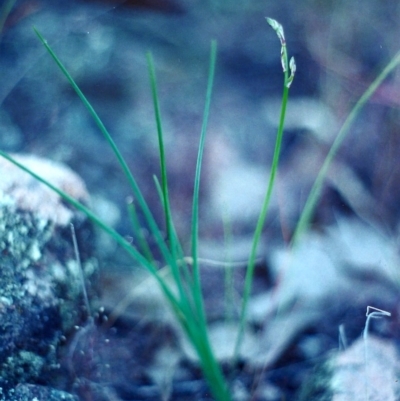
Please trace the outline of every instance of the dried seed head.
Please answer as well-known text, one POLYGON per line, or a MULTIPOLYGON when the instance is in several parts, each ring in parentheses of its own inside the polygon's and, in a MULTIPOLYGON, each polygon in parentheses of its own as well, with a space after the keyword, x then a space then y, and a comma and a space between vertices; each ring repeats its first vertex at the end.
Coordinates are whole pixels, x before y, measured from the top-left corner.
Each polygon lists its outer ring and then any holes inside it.
POLYGON ((267 17, 266 19, 268 23, 275 31, 280 41, 282 46, 285 46, 286 44, 285 36, 284 35, 284 31, 282 25, 277 21, 271 18, 269 18, 267 17))
POLYGON ((294 79, 295 74, 296 70, 296 65, 295 60, 292 56, 289 63, 290 75, 288 79, 286 84, 287 88, 291 88, 290 87, 294 79))

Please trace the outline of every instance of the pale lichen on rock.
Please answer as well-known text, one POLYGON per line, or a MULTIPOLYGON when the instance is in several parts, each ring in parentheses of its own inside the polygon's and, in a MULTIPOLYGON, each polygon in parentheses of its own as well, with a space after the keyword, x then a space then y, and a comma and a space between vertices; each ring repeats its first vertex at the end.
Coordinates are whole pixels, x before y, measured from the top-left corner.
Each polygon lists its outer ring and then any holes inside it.
MULTIPOLYGON (((81 323, 85 315, 82 297, 83 286, 74 253, 70 224, 74 225, 81 252, 82 267, 86 281, 87 289, 90 295, 94 293, 93 285, 97 266, 95 259, 91 257, 92 239, 92 228, 85 216, 63 203, 60 197, 30 176, 7 161, 0 160, 0 249, 0 387, 6 396, 5 400, 17 400, 14 396, 16 386, 22 383, 48 383, 48 377, 58 369, 57 351, 61 338, 71 332, 74 326, 81 323)), ((88 202, 89 198, 82 180, 74 173, 67 168, 59 164, 31 156, 17 156, 19 161, 80 201, 88 202)))

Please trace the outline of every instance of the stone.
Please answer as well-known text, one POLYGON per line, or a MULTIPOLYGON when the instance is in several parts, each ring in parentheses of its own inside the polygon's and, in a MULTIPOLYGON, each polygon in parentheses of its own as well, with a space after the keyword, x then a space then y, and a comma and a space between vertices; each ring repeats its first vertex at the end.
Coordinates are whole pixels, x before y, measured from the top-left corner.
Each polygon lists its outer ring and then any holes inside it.
POLYGON ((7 398, 7 401, 78 401, 78 398, 70 394, 63 391, 57 390, 50 387, 28 384, 21 384, 11 391, 10 390, 9 398, 7 398))
POLYGON ((400 388, 398 379, 400 372, 400 364, 398 351, 393 341, 369 335, 367 340, 360 338, 344 351, 340 352, 334 352, 323 364, 316 368, 314 373, 304 386, 299 401, 311 400, 316 401, 392 401, 398 400, 400 395, 400 388))
MULTIPOLYGON (((93 231, 90 223, 85 216, 68 205, 56 194, 28 174, 4 159, 0 159, 0 357, 0 388, 3 394, 9 394, 12 400, 39 399, 54 399, 50 397, 25 396, 14 398, 10 394, 23 391, 17 386, 28 382, 33 385, 47 383, 53 378, 60 367, 57 358, 59 346, 73 331, 74 326, 81 324, 87 316, 82 295, 84 284, 90 296, 95 294, 96 261, 91 255, 93 243, 93 231), (74 252, 71 229, 70 224, 74 226, 77 238, 85 283, 83 284, 81 271, 74 252)), ((85 203, 89 203, 89 197, 82 180, 74 173, 63 165, 31 156, 17 155, 16 159, 75 198, 85 203)))

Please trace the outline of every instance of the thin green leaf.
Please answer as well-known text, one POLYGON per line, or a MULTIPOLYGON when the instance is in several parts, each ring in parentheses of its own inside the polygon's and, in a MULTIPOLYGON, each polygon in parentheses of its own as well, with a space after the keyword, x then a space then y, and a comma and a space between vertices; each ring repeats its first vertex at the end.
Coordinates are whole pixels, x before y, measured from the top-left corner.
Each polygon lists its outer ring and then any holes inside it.
POLYGON ((156 243, 163 255, 167 263, 171 264, 173 259, 162 237, 161 233, 136 181, 133 176, 125 160, 111 136, 98 115, 92 106, 67 70, 43 37, 34 27, 35 32, 44 46, 67 79, 87 109, 109 145, 114 153, 123 172, 127 179, 135 197, 143 213, 150 230, 156 241, 156 243))
POLYGON ((201 171, 205 141, 209 116, 214 78, 217 53, 217 45, 216 41, 212 41, 211 46, 210 63, 205 105, 198 153, 195 174, 192 213, 192 247, 193 269, 193 291, 195 302, 201 340, 198 346, 202 365, 202 369, 207 379, 213 394, 216 399, 222 401, 229 401, 231 398, 225 379, 212 351, 208 338, 207 325, 204 309, 200 277, 198 254, 198 234, 199 212, 199 198, 201 171))
POLYGON ((199 212, 199 199, 200 183, 202 163, 204 150, 205 140, 210 110, 212 91, 215 73, 215 69, 217 52, 217 45, 215 41, 212 41, 211 47, 210 64, 208 81, 205 106, 198 153, 195 175, 192 212, 192 231, 191 235, 192 243, 193 272, 194 278, 194 291, 196 299, 196 304, 199 312, 204 317, 204 310, 201 292, 201 287, 198 260, 198 234, 199 212))
POLYGON ((357 102, 342 126, 328 153, 313 185, 301 215, 291 242, 292 246, 296 244, 300 237, 306 230, 308 227, 321 195, 326 176, 334 158, 350 130, 351 126, 360 113, 362 109, 381 84, 392 71, 400 65, 400 51, 391 60, 383 70, 367 89, 357 102))
POLYGON ((130 244, 125 238, 104 222, 86 206, 49 182, 16 160, 5 152, 0 150, 0 156, 1 156, 22 170, 29 174, 38 181, 42 183, 49 188, 67 202, 83 213, 94 223, 109 235, 135 260, 142 266, 146 268, 155 278, 159 284, 164 294, 171 304, 174 309, 181 310, 178 302, 173 294, 160 277, 155 266, 151 263, 130 244))
MULTIPOLYGON (((167 237, 170 241, 172 234, 172 224, 171 211, 169 199, 166 160, 164 145, 163 134, 159 101, 153 58, 151 53, 147 53, 147 58, 153 102, 154 106, 155 117, 157 128, 157 132, 159 148, 160 165, 161 173, 161 185, 163 197, 163 205, 166 222, 167 237)), ((174 252, 174 248, 172 247, 172 252, 174 252)))
MULTIPOLYGON (((185 264, 183 252, 180 245, 174 226, 172 225, 170 233, 170 246, 175 247, 176 251, 174 253, 176 258, 174 264, 170 266, 173 278, 178 289, 180 296, 180 301, 185 304, 189 314, 193 310, 192 299, 192 295, 185 286, 185 283, 190 283, 190 278, 186 263, 185 264), (184 271, 183 278, 181 273, 182 269, 184 271)), ((153 176, 158 194, 162 203, 164 202, 162 189, 160 184, 156 176, 153 176)))

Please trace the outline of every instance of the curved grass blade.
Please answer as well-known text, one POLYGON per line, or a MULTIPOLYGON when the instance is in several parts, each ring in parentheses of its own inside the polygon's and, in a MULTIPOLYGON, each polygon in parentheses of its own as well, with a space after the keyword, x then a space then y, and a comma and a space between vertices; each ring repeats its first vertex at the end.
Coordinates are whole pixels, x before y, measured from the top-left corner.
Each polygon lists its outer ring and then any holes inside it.
POLYGON ((292 246, 296 244, 300 237, 306 230, 308 227, 321 195, 323 185, 328 171, 333 160, 344 140, 348 134, 351 126, 360 113, 362 109, 381 84, 392 71, 400 65, 400 52, 398 52, 391 60, 374 81, 370 85, 354 106, 341 128, 328 153, 313 185, 302 212, 291 242, 292 246))
POLYGON ((114 153, 123 172, 127 179, 135 197, 143 213, 147 223, 166 262, 172 266, 173 258, 163 238, 160 230, 144 198, 138 185, 129 168, 127 163, 118 148, 111 136, 98 115, 92 106, 67 70, 43 37, 35 27, 34 30, 35 32, 44 46, 67 79, 87 109, 109 145, 114 153))
POLYGON ((104 222, 86 206, 58 188, 16 160, 5 152, 0 150, 0 156, 4 158, 49 188, 63 199, 85 215, 94 223, 112 238, 135 260, 142 266, 148 270, 155 278, 159 284, 164 294, 171 304, 172 308, 179 310, 181 309, 178 301, 159 275, 155 266, 151 263, 130 244, 125 238, 104 222))

